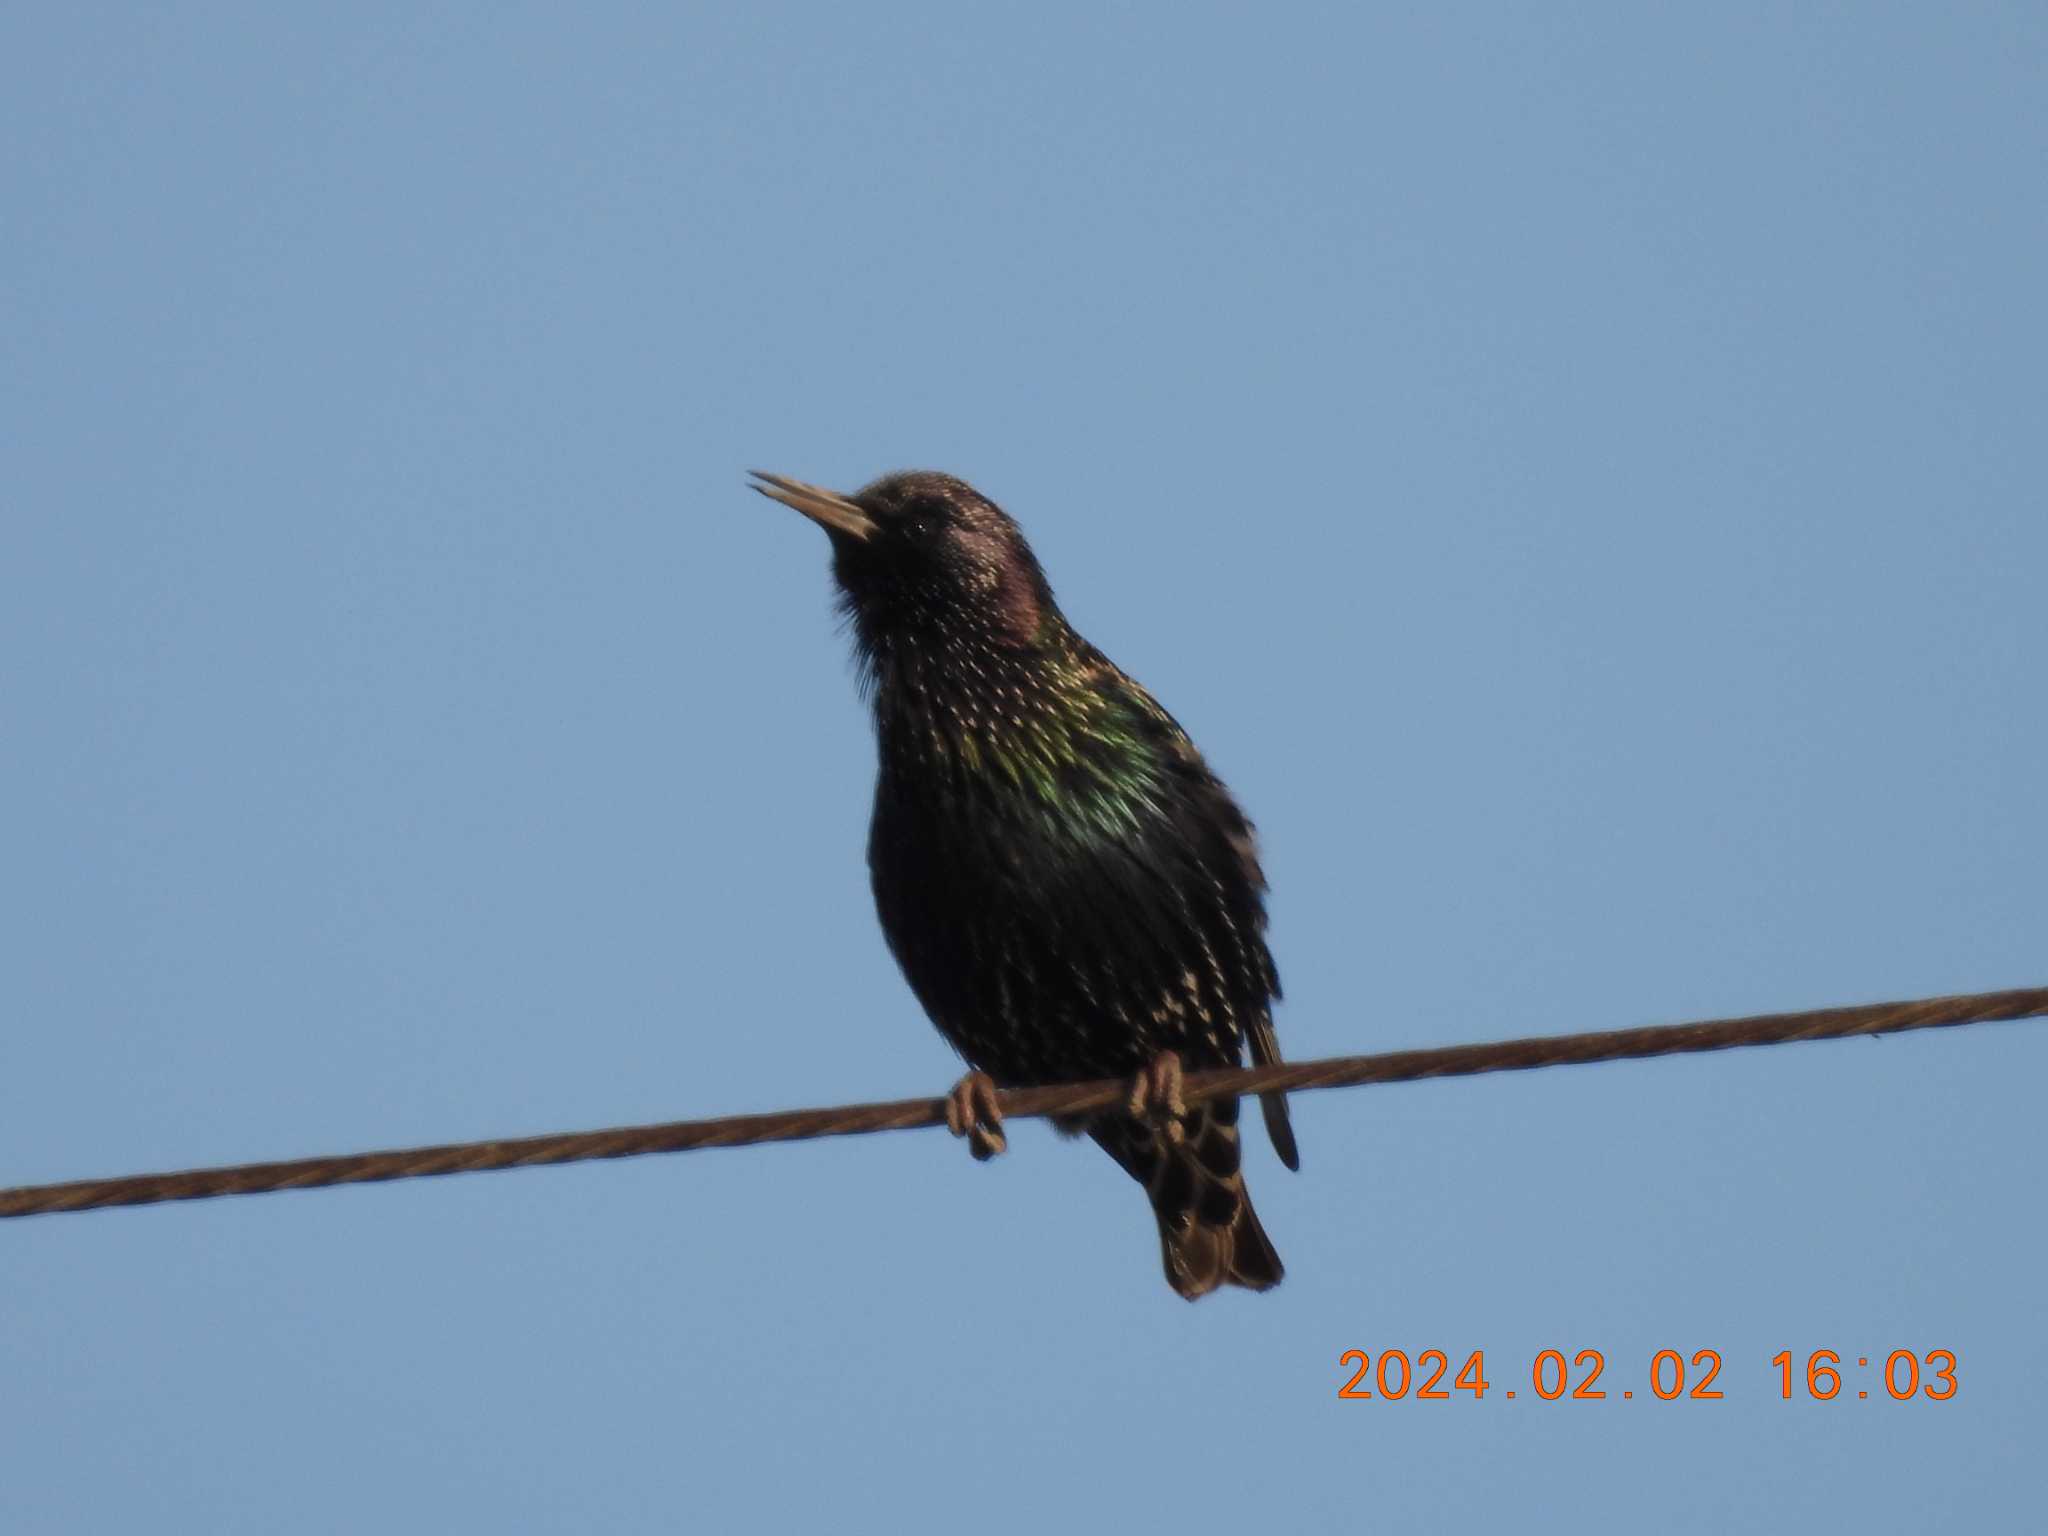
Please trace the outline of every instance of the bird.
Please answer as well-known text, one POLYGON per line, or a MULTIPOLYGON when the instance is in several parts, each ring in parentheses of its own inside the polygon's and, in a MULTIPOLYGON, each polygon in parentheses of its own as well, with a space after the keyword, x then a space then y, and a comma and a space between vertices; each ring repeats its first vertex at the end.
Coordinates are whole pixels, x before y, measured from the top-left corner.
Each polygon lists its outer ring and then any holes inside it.
MULTIPOLYGON (((879 761, 866 857, 883 936, 918 1003, 970 1068, 946 1099, 948 1127, 982 1160, 1006 1148, 996 1089, 1105 1078, 1128 1081, 1128 1097, 1109 1111, 1055 1124, 1068 1135, 1088 1134, 1145 1190, 1156 1218, 1164 1277, 1178 1295, 1193 1301, 1228 1285, 1263 1292, 1285 1273, 1244 1186, 1235 1096, 1184 1104, 1183 1072, 1281 1060, 1271 1013, 1282 987, 1266 938, 1265 889, 1254 827, 1175 718, 1069 623, 1017 521, 962 479, 932 470, 891 473, 850 494, 755 470, 752 488, 808 517, 829 535, 838 603, 849 629, 861 688, 871 705, 879 761)), ((1300 1168, 1284 1095, 1261 1096, 1268 1136, 1285 1167, 1300 1168)))

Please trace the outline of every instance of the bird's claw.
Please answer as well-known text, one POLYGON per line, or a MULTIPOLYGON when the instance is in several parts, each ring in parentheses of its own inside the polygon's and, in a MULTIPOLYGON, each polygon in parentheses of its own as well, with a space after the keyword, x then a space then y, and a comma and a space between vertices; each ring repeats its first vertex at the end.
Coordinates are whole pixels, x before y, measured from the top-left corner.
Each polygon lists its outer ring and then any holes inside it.
POLYGON ((1178 1143, 1184 1139, 1187 1108, 1183 1096, 1183 1070, 1178 1053, 1166 1050, 1148 1062, 1133 1078, 1126 1104, 1127 1111, 1134 1118, 1159 1125, 1169 1142, 1178 1143))
POLYGON ((951 1135, 968 1138, 970 1152, 977 1161, 985 1161, 1006 1150, 1007 1142, 1002 1126, 1002 1114, 994 1081, 985 1073, 977 1071, 964 1075, 946 1097, 946 1123, 951 1135))

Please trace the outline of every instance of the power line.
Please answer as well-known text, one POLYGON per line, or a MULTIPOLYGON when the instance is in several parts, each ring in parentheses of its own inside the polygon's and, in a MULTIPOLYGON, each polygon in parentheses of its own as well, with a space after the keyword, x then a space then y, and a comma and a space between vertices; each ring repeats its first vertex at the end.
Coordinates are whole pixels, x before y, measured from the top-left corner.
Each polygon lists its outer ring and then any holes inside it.
MULTIPOLYGON (((0 1219, 34 1215, 534 1166, 944 1125, 945 1100, 922 1098, 722 1118, 0 1189, 0 1219)), ((1217 1096, 1278 1090, 1299 1091, 1532 1069, 2043 1017, 2048 1014, 2048 987, 1396 1052, 1187 1074, 1183 1094, 1189 1106, 1217 1096)), ((1130 1086, 1118 1080, 1004 1090, 999 1099, 1005 1119, 1088 1114, 1124 1103, 1130 1086)))

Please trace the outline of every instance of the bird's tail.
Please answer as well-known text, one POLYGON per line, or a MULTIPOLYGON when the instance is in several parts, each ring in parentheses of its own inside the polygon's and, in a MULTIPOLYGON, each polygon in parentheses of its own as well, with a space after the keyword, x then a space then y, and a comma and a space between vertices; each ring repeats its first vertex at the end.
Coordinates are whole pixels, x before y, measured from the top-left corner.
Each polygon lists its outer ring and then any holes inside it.
POLYGON ((1164 1128, 1122 1116, 1097 1122, 1091 1129, 1094 1138, 1146 1189, 1158 1224, 1166 1280, 1181 1297, 1193 1301, 1229 1283, 1259 1292, 1279 1284, 1285 1268, 1253 1209, 1241 1171, 1236 1098, 1209 1101, 1192 1109, 1185 1118, 1183 1139, 1172 1141, 1164 1128))

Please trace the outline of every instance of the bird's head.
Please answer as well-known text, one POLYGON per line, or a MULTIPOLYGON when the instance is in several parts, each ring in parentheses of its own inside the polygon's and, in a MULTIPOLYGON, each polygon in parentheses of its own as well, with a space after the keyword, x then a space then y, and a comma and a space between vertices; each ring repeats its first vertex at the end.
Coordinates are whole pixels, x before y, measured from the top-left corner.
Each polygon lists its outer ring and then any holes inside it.
POLYGON ((883 655, 906 646, 947 647, 987 645, 1012 650, 1031 650, 1059 614, 1041 568, 1014 519, 962 480, 939 472, 919 471, 888 475, 849 495, 756 471, 755 490, 806 515, 826 530, 834 549, 834 573, 863 651, 883 655))

